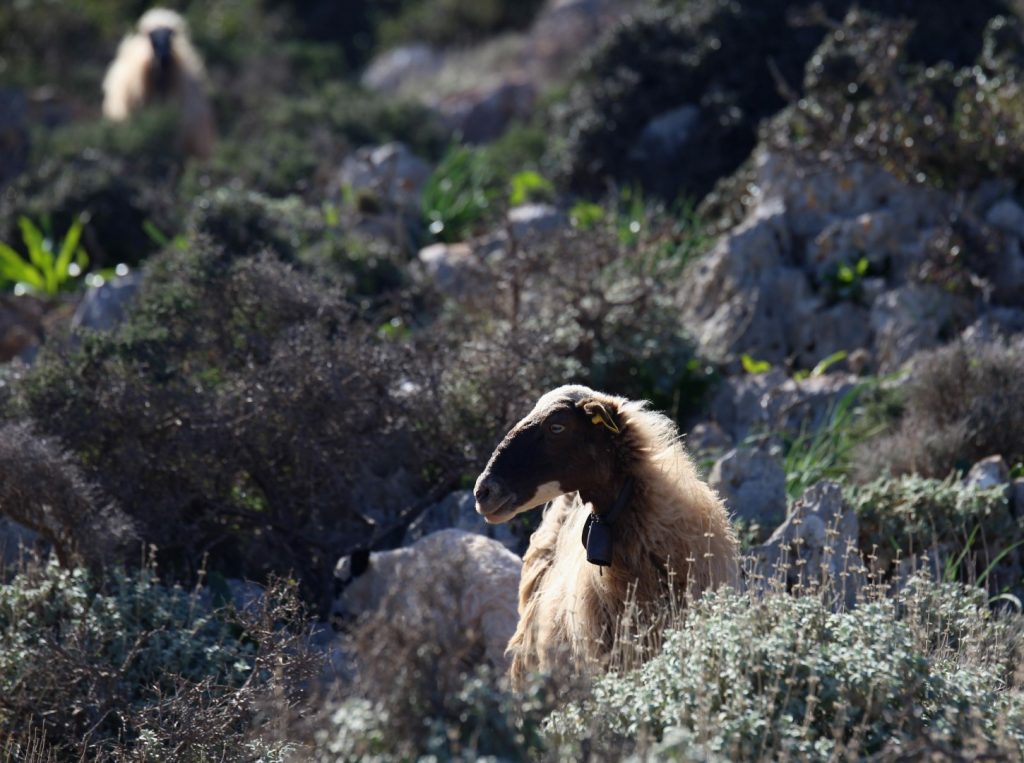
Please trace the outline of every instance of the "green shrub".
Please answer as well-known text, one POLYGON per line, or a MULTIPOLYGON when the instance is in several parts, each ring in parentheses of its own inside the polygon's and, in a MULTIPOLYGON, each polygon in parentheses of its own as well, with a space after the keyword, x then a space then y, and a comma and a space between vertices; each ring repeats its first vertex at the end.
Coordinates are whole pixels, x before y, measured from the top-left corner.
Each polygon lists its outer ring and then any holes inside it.
POLYGON ((335 81, 306 92, 300 88, 286 94, 278 92, 264 93, 239 110, 240 116, 224 133, 210 162, 202 165, 190 165, 183 182, 183 192, 187 195, 222 185, 250 187, 273 197, 315 190, 322 191, 333 177, 346 153, 358 146, 398 140, 408 144, 415 153, 430 158, 439 156, 448 137, 437 116, 419 104, 385 98, 348 84, 335 81))
POLYGON ((308 679, 317 663, 304 646, 304 637, 283 627, 302 627, 302 613, 292 588, 280 583, 266 591, 263 601, 246 610, 214 609, 209 593, 199 588, 190 592, 162 584, 151 566, 130 575, 114 567, 102 582, 80 569, 72 571, 53 565, 29 567, 0 589, 0 739, 35 728, 62 759, 241 759, 262 749, 274 759, 282 758, 282 744, 265 745, 260 741, 261 707, 273 697, 282 711, 292 703, 299 680, 308 679))
MULTIPOLYGON (((664 198, 703 197, 717 180, 732 173, 746 159, 755 144, 759 122, 801 95, 804 67, 826 30, 854 4, 847 0, 795 3, 785 0, 695 0, 664 0, 649 2, 606 37, 583 61, 567 101, 553 106, 560 137, 551 155, 575 189, 600 194, 608 180, 637 181, 664 198), (630 150, 650 119, 684 105, 699 106, 700 118, 686 150, 649 168, 631 161, 630 150)), ((857 3, 891 18, 908 17, 918 24, 909 46, 912 59, 931 65, 947 59, 958 66, 970 64, 982 49, 981 31, 992 15, 1011 12, 1008 3, 997 0, 967 4, 951 0, 939 4, 886 0, 857 3)), ((831 127, 839 123, 839 117, 831 112, 831 127)))
POLYGON ((450 148, 435 169, 423 190, 422 206, 426 227, 435 238, 448 242, 461 241, 497 222, 510 206, 534 199, 530 194, 541 190, 541 197, 552 194, 553 188, 548 180, 536 172, 544 145, 544 136, 535 128, 521 125, 514 127, 492 144, 479 147, 457 145, 450 148))
POLYGON ((497 438, 545 386, 561 376, 544 343, 525 331, 476 335, 468 326, 404 335, 396 327, 414 325, 415 294, 374 302, 355 291, 369 270, 346 275, 305 247, 306 224, 313 211, 294 200, 272 201, 254 194, 212 194, 190 220, 191 236, 152 259, 128 320, 112 333, 86 335, 76 349, 51 346, 16 385, 15 402, 4 415, 32 419, 39 434, 59 438, 89 481, 133 519, 143 543, 155 545, 167 573, 189 579, 207 554, 210 568, 223 574, 261 579, 273 571, 297 574, 305 594, 325 607, 335 560, 354 547, 375 541, 406 514, 439 499, 482 465, 497 438))
POLYGON ((870 477, 880 474, 900 475, 913 473, 936 478, 946 477, 953 469, 965 470, 978 460, 999 453, 1010 463, 1024 462, 1024 375, 1024 358, 1018 344, 998 342, 990 343, 956 343, 915 356, 911 377, 901 393, 904 411, 894 431, 868 443, 857 452, 855 459, 859 472, 870 477))
POLYGON ((153 178, 131 172, 127 161, 96 151, 85 150, 74 156, 48 160, 4 190, 0 196, 0 241, 11 242, 20 239, 18 221, 23 216, 59 231, 66 230, 82 215, 88 220, 82 236, 82 244, 89 254, 93 267, 103 269, 122 263, 134 265, 157 249, 158 245, 145 231, 148 223, 168 234, 176 232, 177 204, 171 187, 166 182, 154 182, 153 178))
POLYGON ((379 27, 379 44, 383 49, 405 42, 425 42, 440 46, 465 45, 502 31, 528 26, 543 4, 543 0, 401 0, 394 15, 381 19, 379 27))
POLYGON ((451 242, 460 241, 481 230, 483 226, 498 219, 502 210, 507 208, 507 199, 502 195, 503 179, 486 150, 460 146, 450 150, 435 170, 423 190, 422 205, 430 232, 440 240, 451 242))
MULTIPOLYGON (((973 583, 982 583, 993 592, 999 592, 1008 586, 1020 591, 1020 544, 1024 537, 1024 520, 1016 517, 1003 487, 981 489, 964 487, 953 476, 942 481, 915 476, 905 476, 898 478, 883 478, 847 489, 847 500, 857 512, 860 523, 860 547, 871 553, 883 571, 889 571, 895 559, 910 559, 914 554, 930 553, 945 566, 942 570, 931 570, 973 583)), ((927 558, 918 565, 927 565, 932 562, 927 558)))
POLYGON ((911 59, 912 26, 856 10, 848 15, 841 27, 829 35, 809 61, 804 79, 805 97, 788 109, 766 130, 771 144, 818 152, 828 148, 843 155, 868 158, 911 182, 928 182, 947 188, 971 187, 989 176, 1019 176, 1024 170, 1024 153, 1019 148, 1024 138, 1024 115, 1019 96, 1024 77, 1024 44, 1020 43, 1020 22, 1016 18, 996 17, 984 29, 984 48, 977 60, 959 69, 947 60, 928 67, 911 59), (835 119, 843 119, 844 130, 834 130, 835 119))
POLYGON ((894 755, 909 748, 993 751, 1014 758, 1024 749, 1024 698, 1019 687, 1006 687, 1021 649, 1021 618, 999 618, 987 611, 981 591, 916 579, 897 600, 866 601, 853 611, 833 613, 815 597, 768 594, 763 597, 725 592, 703 598, 665 638, 660 654, 638 669, 597 678, 588 698, 557 710, 548 720, 549 744, 571 758, 590 753, 619 757, 634 751, 645 757, 704 760, 828 759, 894 755))

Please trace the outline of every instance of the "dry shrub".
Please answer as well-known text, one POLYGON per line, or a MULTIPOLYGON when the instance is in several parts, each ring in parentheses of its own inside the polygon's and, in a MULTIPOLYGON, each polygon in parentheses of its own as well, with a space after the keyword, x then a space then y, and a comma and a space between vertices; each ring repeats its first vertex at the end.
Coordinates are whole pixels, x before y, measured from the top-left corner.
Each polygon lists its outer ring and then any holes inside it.
POLYGON ((38 533, 53 545, 57 556, 63 564, 86 564, 95 569, 136 555, 139 540, 133 521, 120 508, 104 498, 98 489, 83 476, 81 468, 51 440, 36 436, 28 425, 21 423, 0 424, 0 512, 38 533))
POLYGON ((1020 149, 1024 132, 1024 111, 1020 106, 1020 91, 1024 76, 1024 51, 1018 18, 993 17, 984 29, 983 44, 976 61, 961 61, 957 66, 947 60, 928 66, 912 61, 910 45, 914 24, 855 9, 830 33, 808 61, 803 86, 806 95, 781 114, 764 130, 769 143, 777 147, 793 147, 813 153, 829 150, 847 158, 866 158, 913 182, 926 182, 953 188, 972 187, 989 176, 1018 176, 1024 168, 1024 153, 1020 149))
POLYGON ((696 223, 688 218, 682 222, 658 208, 620 211, 612 203, 598 222, 510 241, 504 257, 482 258, 471 286, 455 312, 443 315, 437 324, 445 331, 455 325, 469 326, 484 343, 494 333, 537 338, 551 370, 546 376, 561 384, 572 379, 626 396, 653 401, 654 406, 677 416, 699 403, 714 377, 705 364, 695 357, 693 343, 678 319, 678 289, 684 267, 706 242, 696 223))
POLYGON ((0 738, 14 737, 29 745, 35 737, 60 759, 107 760, 170 759, 175 760, 246 759, 259 750, 281 750, 281 743, 264 743, 267 706, 284 713, 297 702, 305 682, 318 669, 319 657, 308 650, 303 611, 293 584, 275 581, 257 602, 239 610, 213 608, 209 593, 199 588, 189 592, 162 584, 151 565, 131 575, 116 567, 103 582, 82 570, 70 571, 52 565, 30 565, 0 591, 0 738))
POLYGON ((998 453, 1011 463, 1024 462, 1024 356, 1019 342, 996 341, 989 343, 957 342, 940 349, 920 354, 914 359, 911 377, 904 390, 905 411, 896 431, 859 448, 856 458, 858 472, 867 477, 883 474, 901 475, 914 473, 928 477, 944 478, 954 469, 966 469, 979 459, 998 453))
POLYGON ((208 243, 195 242, 189 252, 172 252, 153 266, 132 318, 115 334, 88 336, 77 351, 55 353, 39 362, 22 386, 22 407, 40 430, 57 437, 80 460, 85 474, 134 519, 144 540, 159 547, 160 559, 176 574, 196 570, 207 553, 211 567, 228 576, 260 578, 272 570, 298 573, 313 598, 328 594, 330 571, 338 555, 371 536, 375 523, 413 502, 427 486, 427 454, 415 461, 417 433, 408 412, 415 402, 399 398, 405 358, 402 348, 376 340, 372 328, 359 321, 341 293, 308 272, 298 272, 271 255, 236 260, 208 243))
POLYGON ((224 576, 260 579, 272 571, 298 574, 306 594, 325 611, 335 559, 359 546, 373 543, 476 473, 496 439, 548 382, 561 382, 560 366, 532 332, 510 329, 477 336, 469 324, 409 335, 380 330, 391 304, 370 310, 330 272, 299 260, 290 231, 302 229, 302 219, 267 220, 288 206, 248 198, 209 207, 197 227, 243 249, 227 249, 198 230, 182 249, 172 248, 151 262, 141 292, 126 322, 111 334, 85 336, 77 349, 51 348, 16 386, 14 412, 34 421, 34 430, 61 441, 88 480, 130 515, 143 541, 156 546, 167 573, 188 577, 204 560, 224 576), (264 230, 273 250, 249 254, 252 230, 264 230))

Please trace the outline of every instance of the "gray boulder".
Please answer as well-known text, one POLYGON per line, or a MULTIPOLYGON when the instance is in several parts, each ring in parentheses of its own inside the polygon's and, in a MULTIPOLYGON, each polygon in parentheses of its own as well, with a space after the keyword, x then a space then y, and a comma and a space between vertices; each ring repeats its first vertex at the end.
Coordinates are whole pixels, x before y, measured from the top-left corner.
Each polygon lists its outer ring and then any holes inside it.
POLYGON ((1009 197, 1000 200, 991 206, 985 217, 986 222, 996 228, 1012 235, 1020 239, 1024 239, 1024 208, 1013 199, 1009 197))
POLYGON ((361 78, 361 83, 369 90, 386 93, 397 93, 407 81, 435 73, 440 70, 444 62, 444 56, 434 48, 425 44, 414 44, 394 48, 384 52, 375 57, 366 68, 361 78))
POLYGON ((873 303, 871 310, 870 321, 875 337, 875 355, 880 373, 885 373, 897 370, 916 353, 940 345, 942 335, 952 323, 959 310, 958 299, 937 286, 912 284, 896 288, 884 294, 873 303))
POLYGON ((29 554, 40 540, 40 536, 35 532, 4 516, 0 516, 0 572, 12 566, 16 565, 29 554))
POLYGON ((481 143, 493 140, 500 136, 514 119, 526 117, 531 113, 538 91, 533 83, 524 79, 509 79, 494 85, 486 85, 443 96, 433 106, 446 123, 468 143, 481 143))
POLYGON ((483 269, 471 246, 467 242, 449 244, 438 243, 427 246, 419 251, 417 257, 427 276, 441 293, 457 299, 467 297, 473 293, 483 277, 483 269))
POLYGON ((832 481, 822 481, 810 487, 794 505, 789 516, 765 543, 752 548, 747 567, 747 583, 763 590, 777 588, 792 589, 819 589, 829 596, 835 608, 853 608, 866 582, 866 571, 858 546, 858 523, 855 511, 845 505, 840 486, 832 481))
POLYGON ((687 104, 659 115, 647 123, 628 152, 628 162, 638 175, 642 175, 662 171, 666 163, 675 160, 686 151, 700 119, 700 109, 695 105, 687 104))
POLYGON ((835 372, 798 380, 787 377, 781 370, 774 369, 762 374, 735 375, 723 381, 710 404, 711 417, 737 442, 753 433, 768 431, 796 433, 802 431, 813 432, 827 421, 835 406, 859 381, 853 373, 835 372))
POLYGON ((964 484, 968 487, 987 489, 1006 485, 1009 481, 1009 468, 1001 455, 992 455, 981 460, 973 465, 964 479, 964 484))
POLYGON ((517 240, 521 240, 552 233, 567 224, 568 220, 565 214, 556 207, 550 204, 536 203, 517 205, 508 211, 508 219, 512 234, 517 240))
POLYGON ((72 317, 71 327, 74 332, 84 329, 98 331, 109 331, 121 322, 141 283, 141 276, 137 271, 105 282, 101 285, 89 287, 72 317))
POLYGON ((775 526, 785 517, 786 505, 786 474, 780 457, 766 448, 742 448, 731 450, 715 462, 708 479, 709 485, 719 493, 732 515, 767 528, 775 526))
POLYGON ((406 218, 418 218, 420 213, 420 199, 423 187, 432 173, 431 165, 417 156, 404 144, 396 142, 360 148, 345 159, 340 169, 338 178, 340 185, 349 187, 357 194, 369 195, 381 205, 383 211, 394 211, 406 218))
POLYGON ((708 421, 696 424, 688 432, 685 440, 688 450, 692 453, 708 453, 719 452, 731 449, 734 445, 734 439, 716 422, 708 421))
POLYGON ((809 283, 802 271, 787 264, 786 254, 792 245, 781 207, 766 206, 742 224, 731 234, 722 238, 710 253, 692 269, 681 293, 685 321, 692 327, 701 355, 718 362, 735 364, 740 354, 746 353, 757 359, 780 365, 787 357, 798 327, 809 319, 815 306, 809 283))

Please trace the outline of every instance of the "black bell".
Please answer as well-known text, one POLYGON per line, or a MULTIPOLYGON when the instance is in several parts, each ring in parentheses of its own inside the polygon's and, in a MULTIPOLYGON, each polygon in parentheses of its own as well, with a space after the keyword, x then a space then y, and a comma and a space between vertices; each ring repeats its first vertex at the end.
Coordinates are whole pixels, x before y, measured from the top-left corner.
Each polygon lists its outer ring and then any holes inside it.
POLYGON ((602 521, 598 515, 592 513, 587 519, 583 532, 583 542, 586 549, 587 561, 592 564, 599 566, 610 566, 612 562, 612 537, 610 527, 602 521))

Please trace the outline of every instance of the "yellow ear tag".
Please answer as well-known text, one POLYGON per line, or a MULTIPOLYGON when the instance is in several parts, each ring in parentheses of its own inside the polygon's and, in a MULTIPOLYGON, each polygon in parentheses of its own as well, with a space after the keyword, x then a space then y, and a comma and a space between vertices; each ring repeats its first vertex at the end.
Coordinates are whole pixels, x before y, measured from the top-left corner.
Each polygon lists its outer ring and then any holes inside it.
POLYGON ((607 420, 599 414, 595 414, 590 421, 595 424, 601 424, 617 435, 621 432, 619 428, 612 420, 607 420))

